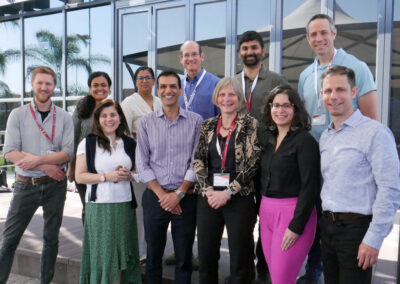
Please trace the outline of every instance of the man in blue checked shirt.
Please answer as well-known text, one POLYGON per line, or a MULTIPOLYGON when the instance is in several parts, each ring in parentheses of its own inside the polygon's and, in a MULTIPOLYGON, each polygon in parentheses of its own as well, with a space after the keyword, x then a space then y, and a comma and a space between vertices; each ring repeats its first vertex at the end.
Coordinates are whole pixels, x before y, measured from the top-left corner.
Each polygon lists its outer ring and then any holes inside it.
POLYGON ((186 284, 191 283, 192 263, 192 249, 195 233, 196 197, 193 193, 192 187, 196 179, 192 166, 192 159, 197 146, 202 119, 200 115, 183 109, 179 106, 178 100, 181 93, 181 82, 179 77, 175 72, 165 71, 157 77, 157 92, 162 102, 162 109, 144 116, 140 122, 137 132, 136 167, 140 181, 146 183, 147 188, 143 195, 142 203, 144 219, 145 235, 147 244, 146 283, 155 284, 162 283, 162 259, 166 243, 168 226, 171 221, 172 236, 176 257, 175 283, 186 284))
POLYGON ((324 181, 321 194, 323 214, 320 224, 322 256, 325 284, 336 283, 344 284, 371 283, 372 267, 377 261, 380 248, 384 239, 392 229, 394 216, 400 204, 400 191, 399 160, 393 135, 389 129, 380 123, 361 114, 360 109, 353 110, 352 99, 357 96, 358 89, 355 84, 355 75, 353 70, 345 67, 336 65, 327 69, 322 76, 322 88, 321 93, 324 105, 333 120, 320 138, 321 168, 324 181))

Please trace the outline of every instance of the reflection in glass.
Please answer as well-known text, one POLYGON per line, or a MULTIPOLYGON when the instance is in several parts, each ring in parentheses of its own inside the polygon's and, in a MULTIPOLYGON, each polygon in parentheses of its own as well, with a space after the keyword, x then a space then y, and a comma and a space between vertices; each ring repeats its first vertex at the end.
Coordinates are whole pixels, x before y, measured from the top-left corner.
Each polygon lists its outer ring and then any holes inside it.
POLYGON ((390 118, 389 125, 394 134, 396 141, 398 152, 400 157, 400 99, 400 1, 395 1, 394 10, 394 17, 392 39, 392 62, 391 85, 390 113, 390 118))
POLYGON ((31 92, 31 87, 30 83, 31 79, 31 73, 34 68, 41 65, 47 66, 53 69, 57 75, 57 86, 54 92, 54 96, 61 96, 61 87, 60 83, 62 66, 62 18, 60 13, 55 14, 29 18, 25 18, 25 52, 26 68, 25 72, 26 88, 25 93, 27 97, 32 97, 31 92))
POLYGON ((185 40, 185 7, 175 7, 177 8, 162 9, 157 11, 157 72, 156 77, 161 71, 168 70, 172 70, 183 75, 183 68, 179 61, 179 54, 180 46, 185 40))
POLYGON ((21 30, 18 19, 13 21, 0 22, 0 98, 17 98, 22 96, 22 76, 20 44, 20 36, 21 30))
POLYGON ((81 96, 87 94, 89 91, 87 84, 88 75, 93 71, 103 71, 110 74, 111 68, 111 33, 110 6, 99 7, 75 11, 67 13, 67 30, 68 34, 67 45, 67 95, 74 96, 81 96))
POLYGON ((282 35, 283 39, 282 46, 282 72, 286 77, 293 87, 297 88, 297 85, 300 73, 309 65, 314 61, 314 55, 306 39, 306 30, 305 28, 308 21, 314 14, 320 13, 321 9, 321 0, 288 0, 283 2, 283 31, 282 35))
POLYGON ((366 63, 369 67, 373 75, 375 76, 376 57, 377 23, 378 0, 357 0, 351 1, 341 0, 337 0, 335 8, 335 23, 338 33, 335 42, 335 48, 342 48, 347 52, 355 56, 366 63), (360 7, 368 7, 368 9, 360 9, 360 7))
MULTIPOLYGON (((247 0, 238 0, 237 12, 238 16, 237 21, 237 40, 245 32, 250 30, 254 30, 261 34, 266 52, 265 56, 263 60, 263 64, 268 68, 268 64, 270 36, 270 18, 269 7, 267 1, 261 0, 257 0, 253 1, 251 6, 247 0), (250 14, 253 20, 249 21, 249 16, 250 14)), ((237 52, 236 69, 237 73, 243 69, 242 60, 237 52)), ((239 49, 239 46, 236 47, 239 49)))
POLYGON ((22 105, 21 104, 17 102, 9 102, 5 103, 3 102, 1 103, 0 104, 0 131, 4 131, 6 128, 7 118, 8 120, 9 115, 13 109, 18 107, 22 105))
POLYGON ((148 11, 123 15, 122 22, 122 35, 123 33, 122 42, 122 53, 123 57, 122 62, 122 100, 134 93, 134 89, 133 76, 137 68, 144 65, 148 65, 148 48, 149 44, 148 35, 149 30, 148 25, 148 11))
POLYGON ((195 40, 199 42, 205 55, 205 59, 203 65, 207 71, 208 71, 219 77, 224 77, 225 73, 225 59, 226 37, 226 1, 213 3, 201 4, 195 5, 195 40))

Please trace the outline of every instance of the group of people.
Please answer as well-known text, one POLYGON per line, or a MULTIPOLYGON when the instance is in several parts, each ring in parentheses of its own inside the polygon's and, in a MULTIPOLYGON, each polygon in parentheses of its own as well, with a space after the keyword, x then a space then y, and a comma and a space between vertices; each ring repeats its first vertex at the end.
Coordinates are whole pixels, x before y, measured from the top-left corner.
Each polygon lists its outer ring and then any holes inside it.
POLYGON ((388 128, 377 122, 377 95, 372 75, 365 63, 341 49, 335 50, 334 41, 337 32, 330 16, 319 14, 311 18, 306 27, 308 42, 317 56, 314 62, 300 74, 298 93, 283 76, 269 71, 262 63, 265 52, 262 37, 255 31, 247 31, 239 38, 238 51, 243 63, 243 70, 234 77, 219 78, 203 69, 204 54, 198 42, 188 41, 181 46, 179 59, 187 74, 182 80, 174 71, 162 71, 156 79, 150 67, 139 67, 134 74, 135 92, 121 103, 108 99, 112 80, 105 72, 93 72, 88 79, 90 94, 79 101, 72 117, 52 103, 51 98, 58 77, 49 67, 39 67, 32 72, 33 102, 12 111, 8 120, 4 153, 6 158, 16 164, 16 183, 5 226, 0 253, 0 284, 6 283, 18 243, 38 206, 43 206, 44 242, 41 263, 41 283, 49 283, 53 277, 65 196, 66 178, 75 181, 84 207, 82 214, 84 229, 80 283, 141 283, 140 262, 146 258, 146 283, 162 284, 162 260, 170 224, 175 256, 175 283, 191 283, 193 246, 197 228, 199 268, 199 283, 219 283, 218 266, 223 230, 227 230, 230 261, 229 283, 250 283, 254 278, 265 283, 270 276, 273 284, 294 284, 308 253, 306 272, 296 283, 317 283, 323 266, 325 283, 369 283, 383 240, 389 233, 393 224, 393 217, 400 204, 399 160, 393 135, 388 128), (253 232, 259 215, 260 239, 255 243, 253 232), (157 96, 151 94, 156 80, 157 96))

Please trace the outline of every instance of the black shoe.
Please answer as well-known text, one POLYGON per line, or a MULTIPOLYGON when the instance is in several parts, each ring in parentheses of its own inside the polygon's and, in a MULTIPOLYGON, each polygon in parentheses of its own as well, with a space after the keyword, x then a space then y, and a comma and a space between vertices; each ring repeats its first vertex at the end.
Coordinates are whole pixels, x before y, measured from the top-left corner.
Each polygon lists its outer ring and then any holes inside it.
POLYGON ((170 265, 174 265, 176 264, 176 260, 175 253, 172 253, 170 256, 165 259, 165 265, 170 266, 170 265))

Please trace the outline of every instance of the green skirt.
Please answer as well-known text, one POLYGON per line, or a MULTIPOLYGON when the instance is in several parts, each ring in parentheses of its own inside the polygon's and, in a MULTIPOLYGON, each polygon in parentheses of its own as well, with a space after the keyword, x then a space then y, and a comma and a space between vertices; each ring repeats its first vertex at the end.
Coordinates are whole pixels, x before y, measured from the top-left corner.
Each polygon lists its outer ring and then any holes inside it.
POLYGON ((108 284, 119 279, 121 270, 121 283, 128 283, 141 284, 141 274, 138 250, 138 240, 136 218, 136 213, 130 202, 124 203, 86 203, 85 212, 84 238, 82 252, 82 260, 80 276, 80 284, 108 284))

